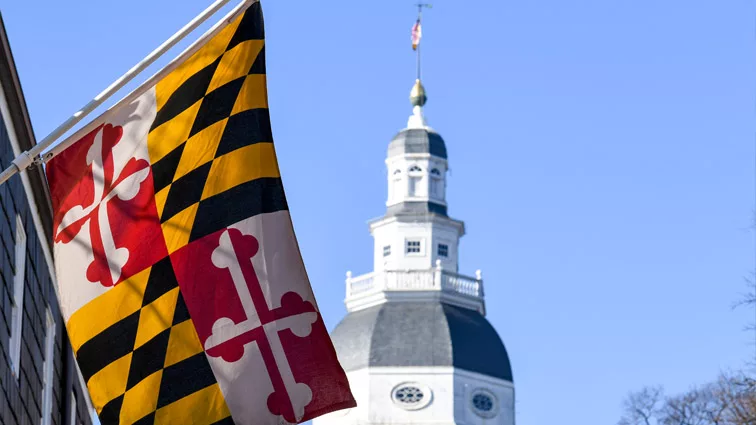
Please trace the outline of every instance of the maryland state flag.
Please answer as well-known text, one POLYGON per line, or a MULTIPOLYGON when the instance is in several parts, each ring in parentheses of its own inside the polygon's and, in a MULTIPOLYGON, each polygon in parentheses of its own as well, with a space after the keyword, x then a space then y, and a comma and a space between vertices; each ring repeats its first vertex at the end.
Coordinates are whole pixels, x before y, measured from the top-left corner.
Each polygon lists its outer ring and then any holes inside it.
POLYGON ((133 102, 114 111, 108 119, 50 161, 47 168, 54 208, 54 245, 61 306, 74 352, 102 424, 271 424, 298 423, 329 412, 356 405, 316 305, 295 238, 272 141, 266 87, 263 22, 259 3, 255 3, 241 16, 222 29, 196 53, 133 102))

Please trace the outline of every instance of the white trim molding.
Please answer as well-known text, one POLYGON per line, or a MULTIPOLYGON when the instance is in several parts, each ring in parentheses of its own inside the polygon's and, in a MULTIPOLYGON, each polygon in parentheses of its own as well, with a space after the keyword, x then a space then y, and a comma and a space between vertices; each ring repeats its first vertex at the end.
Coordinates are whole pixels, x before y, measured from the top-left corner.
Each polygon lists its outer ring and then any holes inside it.
POLYGON ((23 311, 25 283, 26 254, 27 248, 27 235, 20 215, 16 214, 15 219, 16 225, 14 241, 15 245, 13 286, 10 330, 9 343, 9 354, 11 370, 14 377, 18 380, 20 376, 20 362, 24 311, 23 311))

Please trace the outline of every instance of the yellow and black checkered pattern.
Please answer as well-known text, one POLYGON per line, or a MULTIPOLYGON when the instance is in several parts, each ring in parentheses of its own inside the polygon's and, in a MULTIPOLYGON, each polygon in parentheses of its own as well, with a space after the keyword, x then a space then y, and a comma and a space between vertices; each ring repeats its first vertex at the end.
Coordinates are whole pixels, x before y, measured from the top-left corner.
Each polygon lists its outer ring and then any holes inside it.
MULTIPOLYGON (((147 140, 154 181, 156 205, 169 254, 197 239, 254 215, 288 209, 281 182, 272 140, 268 110, 264 55, 264 33, 260 5, 256 2, 241 16, 218 33, 185 62, 158 83, 154 90, 157 112, 147 140)), ((67 326, 76 357, 103 425, 116 424, 212 424, 233 422, 187 310, 169 256, 149 268, 125 280, 76 311, 69 319, 67 326)))
POLYGON ((173 252, 190 242, 254 215, 288 209, 282 186, 271 133, 267 97, 262 19, 258 7, 227 27, 210 41, 186 63, 156 85, 157 115, 148 136, 149 155, 152 163, 157 205, 169 253, 173 252))
POLYGON ((183 424, 211 424, 227 419, 230 414, 202 347, 181 294, 168 256, 151 267, 121 283, 75 312, 68 322, 69 336, 93 402, 103 424, 183 424))

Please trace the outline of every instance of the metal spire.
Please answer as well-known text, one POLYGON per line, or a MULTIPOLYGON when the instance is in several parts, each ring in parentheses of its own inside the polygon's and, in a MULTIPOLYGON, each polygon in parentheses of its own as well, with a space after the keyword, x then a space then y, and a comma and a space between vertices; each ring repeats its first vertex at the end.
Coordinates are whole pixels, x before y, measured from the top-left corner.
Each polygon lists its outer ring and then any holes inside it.
POLYGON ((421 30, 422 10, 425 6, 425 8, 432 8, 432 4, 424 3, 419 3, 415 5, 418 7, 418 15, 416 23, 416 26, 413 30, 413 40, 415 37, 415 29, 416 27, 417 35, 417 42, 415 50, 416 52, 416 73, 417 71, 416 79, 419 80, 421 79, 421 61, 420 46, 421 30))
POLYGON ((412 29, 412 46, 416 53, 417 62, 416 65, 416 80, 411 90, 410 97, 410 101, 413 107, 413 112, 408 121, 408 128, 428 128, 423 115, 422 108, 427 101, 427 97, 426 92, 421 82, 421 66, 420 41, 422 33, 421 26, 422 12, 423 8, 431 8, 432 4, 422 3, 417 3, 418 15, 417 20, 412 29))

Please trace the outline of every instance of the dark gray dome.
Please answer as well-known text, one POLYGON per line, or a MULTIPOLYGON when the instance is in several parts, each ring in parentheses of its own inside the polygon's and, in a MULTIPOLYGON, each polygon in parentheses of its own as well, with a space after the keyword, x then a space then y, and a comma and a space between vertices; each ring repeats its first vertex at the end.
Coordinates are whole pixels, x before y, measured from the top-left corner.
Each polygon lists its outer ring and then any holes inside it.
POLYGON ((408 153, 429 153, 432 155, 446 159, 447 153, 444 140, 438 133, 424 129, 404 129, 397 134, 389 144, 388 153, 388 157, 391 157, 408 153))
POLYGON ((345 370, 349 371, 371 366, 449 366, 506 380, 512 382, 512 373, 509 358, 503 343, 490 323, 477 311, 440 303, 426 302, 398 302, 384 304, 350 313, 338 324, 331 336, 340 361, 345 370))

